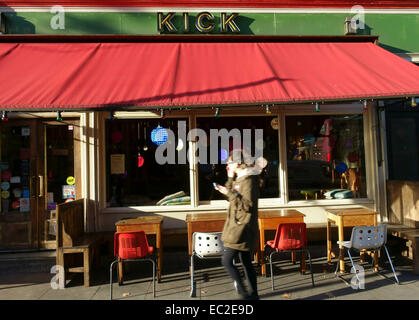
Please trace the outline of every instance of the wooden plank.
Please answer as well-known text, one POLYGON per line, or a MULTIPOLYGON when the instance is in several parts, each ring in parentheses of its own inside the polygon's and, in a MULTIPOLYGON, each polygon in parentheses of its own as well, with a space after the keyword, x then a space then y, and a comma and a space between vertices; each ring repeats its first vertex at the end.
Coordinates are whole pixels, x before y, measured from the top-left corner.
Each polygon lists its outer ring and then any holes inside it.
POLYGON ((136 225, 132 224, 126 225, 119 225, 117 226, 117 230, 118 232, 131 231, 143 231, 147 234, 156 234, 158 230, 158 228, 155 224, 151 224, 147 223, 145 224, 139 223, 136 225))
POLYGON ((356 216, 366 214, 377 214, 377 212, 369 209, 363 208, 348 208, 346 209, 327 209, 326 211, 334 215, 342 215, 349 216, 354 215, 356 216))
POLYGON ((344 215, 346 216, 341 216, 343 220, 343 226, 346 227, 350 227, 364 225, 374 225, 375 223, 375 215, 370 215, 356 216, 354 215, 348 216, 344 215))
POLYGON ((163 217, 161 216, 141 216, 136 218, 130 219, 125 219, 117 221, 115 224, 118 227, 128 225, 148 224, 153 224, 158 223, 163 221, 163 217))
POLYGON ((280 217, 286 217, 293 218, 304 217, 306 216, 302 213, 294 209, 280 209, 282 210, 278 210, 260 211, 258 213, 258 218, 265 219, 280 217))
POLYGON ((227 218, 227 214, 224 212, 218 212, 216 213, 190 213, 186 215, 186 222, 195 222, 209 221, 220 220, 224 220, 227 218))

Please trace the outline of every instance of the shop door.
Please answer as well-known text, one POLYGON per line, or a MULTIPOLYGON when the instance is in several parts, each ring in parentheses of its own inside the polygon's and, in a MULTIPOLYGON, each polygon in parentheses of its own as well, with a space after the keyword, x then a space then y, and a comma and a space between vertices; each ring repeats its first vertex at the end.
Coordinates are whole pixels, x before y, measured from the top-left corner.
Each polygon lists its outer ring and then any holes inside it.
POLYGON ((62 203, 81 198, 81 181, 80 177, 81 173, 80 164, 80 129, 78 120, 67 120, 60 122, 56 121, 44 122, 44 156, 45 162, 44 166, 45 170, 43 174, 46 178, 45 191, 46 195, 43 207, 44 216, 40 226, 41 232, 41 246, 45 248, 55 248, 56 244, 56 206, 62 203))
POLYGON ((45 200, 44 186, 42 141, 43 135, 39 120, 9 120, 0 122, 0 236, 0 250, 10 250, 34 248, 40 248, 40 226, 39 222, 44 213, 42 204, 45 200))

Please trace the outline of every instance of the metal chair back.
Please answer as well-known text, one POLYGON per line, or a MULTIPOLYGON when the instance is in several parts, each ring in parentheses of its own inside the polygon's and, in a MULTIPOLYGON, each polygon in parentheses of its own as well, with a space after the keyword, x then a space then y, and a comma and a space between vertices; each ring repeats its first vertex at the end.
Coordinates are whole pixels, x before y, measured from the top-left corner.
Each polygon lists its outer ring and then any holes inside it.
POLYGON ((377 226, 356 226, 353 228, 350 243, 351 241, 351 247, 359 250, 366 249, 377 249, 381 247, 386 244, 387 238, 387 232, 385 223, 377 226))
POLYGON ((222 256, 224 249, 223 243, 221 239, 222 232, 215 232, 205 233, 195 232, 193 235, 193 247, 195 254, 202 258, 211 257, 222 256))

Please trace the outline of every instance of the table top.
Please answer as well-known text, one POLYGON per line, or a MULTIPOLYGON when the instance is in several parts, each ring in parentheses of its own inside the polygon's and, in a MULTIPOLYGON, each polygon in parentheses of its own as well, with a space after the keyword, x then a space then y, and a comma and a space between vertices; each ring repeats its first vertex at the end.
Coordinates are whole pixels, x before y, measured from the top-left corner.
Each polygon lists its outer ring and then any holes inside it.
POLYGON ((151 223, 149 224, 156 223, 161 223, 163 220, 163 216, 140 216, 135 218, 129 219, 124 219, 120 220, 115 223, 116 226, 121 225, 140 224, 151 223))
MULTIPOLYGON (((305 215, 297 210, 293 209, 279 209, 281 210, 259 211, 258 214, 258 219, 265 219, 283 217, 291 218, 292 217, 305 217, 305 215)), ((186 222, 207 221, 222 220, 226 219, 227 214, 224 212, 218 212, 216 213, 190 213, 186 215, 186 222)))
POLYGON ((188 213, 186 216, 186 222, 193 222, 200 221, 198 222, 205 221, 224 220, 225 220, 227 216, 227 212, 212 212, 210 213, 207 212, 203 213, 188 213))
POLYGON ((258 219, 265 219, 274 218, 285 217, 289 218, 298 217, 305 217, 305 215, 299 211, 294 209, 282 209, 278 210, 264 211, 259 211, 258 214, 258 219))
POLYGON ((377 214, 377 212, 369 209, 363 208, 347 208, 345 209, 326 209, 326 212, 334 215, 341 216, 353 216, 358 215, 356 216, 362 215, 377 214))

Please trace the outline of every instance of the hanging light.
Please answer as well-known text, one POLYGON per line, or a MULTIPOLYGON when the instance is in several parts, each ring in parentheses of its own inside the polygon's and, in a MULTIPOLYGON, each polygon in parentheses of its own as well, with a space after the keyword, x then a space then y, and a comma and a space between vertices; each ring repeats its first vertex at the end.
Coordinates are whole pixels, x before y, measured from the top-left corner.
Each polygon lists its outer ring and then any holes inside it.
POLYGON ((213 116, 218 117, 219 117, 220 113, 220 109, 218 106, 216 109, 215 115, 213 116))
POLYGON ((161 118, 164 119, 166 118, 165 110, 162 108, 161 111, 161 118))
POLYGON ((57 111, 57 121, 61 122, 63 120, 61 115, 61 111, 57 111))
POLYGON ((151 135, 151 141, 155 144, 159 146, 167 142, 168 138, 168 131, 164 128, 159 125, 157 125, 159 126, 152 130, 151 135))
POLYGON ((7 116, 8 112, 9 111, 3 111, 2 113, 1 120, 4 121, 8 121, 8 114, 7 116))
POLYGON ((271 114, 272 113, 269 106, 270 105, 266 105, 266 114, 271 114))
POLYGON ((320 107, 318 102, 316 102, 315 106, 315 110, 316 112, 320 112, 320 107))
POLYGON ((109 119, 112 120, 114 120, 114 112, 115 111, 111 110, 109 115, 109 119))
POLYGON ((368 110, 368 102, 369 101, 365 100, 363 102, 363 108, 364 110, 368 110))
POLYGON ((415 97, 412 97, 411 100, 411 107, 416 107, 417 105, 417 103, 415 97))

